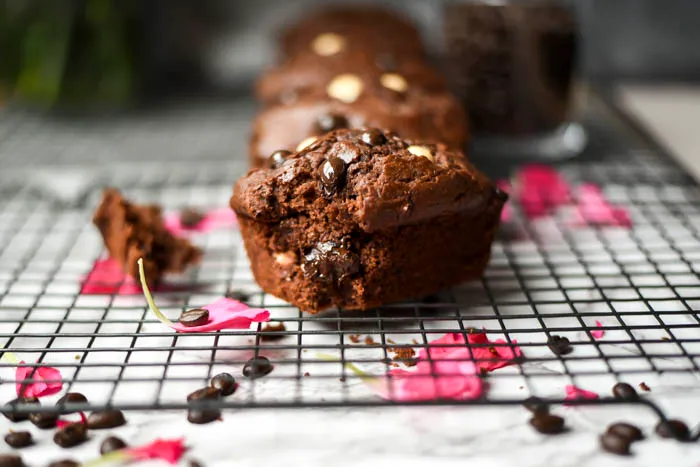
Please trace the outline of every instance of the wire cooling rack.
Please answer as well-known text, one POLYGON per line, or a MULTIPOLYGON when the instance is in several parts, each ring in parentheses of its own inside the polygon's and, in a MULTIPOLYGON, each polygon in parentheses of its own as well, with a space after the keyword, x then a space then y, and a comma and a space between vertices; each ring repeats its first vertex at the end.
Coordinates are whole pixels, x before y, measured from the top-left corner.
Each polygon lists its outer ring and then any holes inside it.
MULTIPOLYGON (((535 394, 550 401, 562 401, 565 385, 572 384, 607 395, 618 380, 653 389, 660 380, 696 374, 700 363, 700 318, 694 310, 700 305, 700 240, 700 192, 696 183, 651 142, 641 138, 628 122, 598 102, 585 114, 592 146, 586 155, 559 167, 572 183, 590 181, 601 184, 609 199, 626 207, 634 220, 634 229, 572 227, 557 217, 531 223, 516 213, 514 225, 494 243, 492 259, 483 279, 448 290, 425 301, 401 303, 362 313, 330 311, 313 317, 261 291, 253 280, 237 229, 226 229, 192 237, 207 252, 201 266, 174 280, 194 286, 191 292, 163 293, 155 297, 162 310, 174 320, 183 310, 209 303, 233 288, 250 294, 249 304, 270 309, 273 322, 285 324, 284 337, 274 341, 261 340, 260 326, 249 330, 177 335, 150 315, 142 295, 80 295, 81 281, 104 253, 101 240, 89 221, 100 191, 91 188, 81 203, 65 205, 30 187, 8 181, 0 186, 0 345, 26 361, 59 368, 67 390, 85 393, 91 402, 84 408, 161 409, 186 407, 186 394, 207 384, 209 378, 223 370, 237 376, 239 391, 216 404, 227 407, 286 407, 387 404, 343 364, 352 363, 371 375, 383 375, 391 368, 406 368, 402 361, 393 360, 397 347, 418 350, 444 333, 483 329, 491 339, 504 338, 509 346, 517 341, 526 357, 519 363, 487 374, 488 394, 480 400, 441 403, 513 404, 535 394), (275 369, 266 377, 249 381, 240 374, 244 363, 253 356, 269 357, 275 369), (569 337, 574 351, 566 356, 555 356, 545 344, 553 334, 569 337), (602 321, 605 337, 592 338, 596 320, 602 321)), ((168 211, 190 206, 213 209, 227 204, 233 180, 245 169, 243 162, 228 162, 223 156, 194 161, 173 160, 169 163, 121 163, 96 155, 105 165, 99 168, 134 201, 161 203, 168 211)), ((4 122, 3 158, 23 138, 30 140, 36 129, 31 124, 23 135, 21 123, 10 131, 4 122)), ((64 147, 49 157, 53 163, 76 162, 75 153, 64 147)), ((0 377, 7 382, 15 382, 12 365, 0 366, 0 377)), ((14 398, 14 383, 0 385, 0 398, 14 398)), ((105 128, 90 134, 90 141, 98 141, 105 128)), ((105 140, 119 140, 110 132, 105 140)))

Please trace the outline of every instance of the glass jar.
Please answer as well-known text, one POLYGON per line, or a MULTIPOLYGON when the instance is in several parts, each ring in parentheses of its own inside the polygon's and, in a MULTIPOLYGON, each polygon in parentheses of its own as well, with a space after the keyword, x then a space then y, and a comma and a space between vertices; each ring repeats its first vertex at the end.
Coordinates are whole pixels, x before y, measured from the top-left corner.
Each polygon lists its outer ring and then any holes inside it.
POLYGON ((578 27, 572 9, 564 3, 552 0, 504 0, 498 1, 476 0, 456 1, 445 1, 443 11, 448 75, 469 116, 474 151, 542 159, 565 158, 579 153, 585 145, 585 133, 580 125, 571 122, 574 80, 578 53, 578 27))

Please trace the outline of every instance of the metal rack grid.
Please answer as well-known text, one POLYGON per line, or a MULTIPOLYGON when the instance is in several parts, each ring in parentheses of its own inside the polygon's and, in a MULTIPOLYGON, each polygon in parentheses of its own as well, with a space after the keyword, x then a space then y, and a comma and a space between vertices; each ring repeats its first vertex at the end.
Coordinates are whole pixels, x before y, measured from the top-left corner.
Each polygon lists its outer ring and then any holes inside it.
MULTIPOLYGON (((532 223, 518 216, 512 232, 501 235, 493 246, 493 257, 482 281, 462 285, 423 302, 402 303, 363 313, 330 311, 314 317, 261 292, 253 280, 237 229, 225 230, 193 237, 207 252, 201 265, 179 281, 198 286, 190 292, 159 294, 155 298, 165 313, 174 318, 183 310, 211 302, 232 288, 250 293, 250 304, 270 309, 273 321, 286 324, 286 337, 274 342, 262 341, 258 329, 197 334, 175 334, 149 314, 143 296, 80 295, 80 282, 103 252, 101 241, 89 220, 99 194, 95 189, 81 206, 63 207, 25 187, 0 186, 0 344, 26 361, 60 368, 67 390, 86 393, 91 403, 84 408, 157 409, 186 408, 186 394, 207 384, 209 377, 225 370, 235 375, 241 386, 234 395, 216 403, 224 407, 288 407, 386 404, 342 364, 350 361, 374 376, 392 369, 390 348, 404 346, 417 350, 446 332, 467 332, 468 328, 484 329, 491 338, 505 337, 510 345, 516 339, 526 358, 520 363, 488 374, 488 396, 477 401, 443 401, 438 403, 510 404, 534 395, 561 403, 566 383, 607 394, 615 381, 652 387, 660 380, 700 371, 700 318, 694 310, 700 305, 700 238, 700 189, 661 149, 637 137, 628 123, 598 105, 589 124, 595 146, 588 155, 560 167, 572 182, 592 181, 602 185, 609 199, 626 207, 634 219, 634 229, 572 228, 556 217, 532 223), (266 355, 276 368, 270 375, 253 381, 241 377, 241 368, 250 357, 266 355), (569 337, 575 350, 567 356, 556 356, 545 346, 548 336, 555 334, 569 337), (602 320, 607 335, 598 341, 591 336, 595 320, 602 320), (318 353, 334 355, 339 361, 324 361, 318 353)), ((136 171, 133 166, 116 164, 105 168, 130 199, 162 203, 169 210, 185 206, 220 207, 226 203, 235 174, 243 170, 239 164, 198 163, 144 164, 136 171)), ((0 385, 0 401, 14 398, 14 384, 0 385)), ((12 366, 0 367, 2 380, 13 381, 12 366)), ((614 403, 604 398, 594 403, 614 403)), ((652 402, 644 401, 662 415, 652 402)))

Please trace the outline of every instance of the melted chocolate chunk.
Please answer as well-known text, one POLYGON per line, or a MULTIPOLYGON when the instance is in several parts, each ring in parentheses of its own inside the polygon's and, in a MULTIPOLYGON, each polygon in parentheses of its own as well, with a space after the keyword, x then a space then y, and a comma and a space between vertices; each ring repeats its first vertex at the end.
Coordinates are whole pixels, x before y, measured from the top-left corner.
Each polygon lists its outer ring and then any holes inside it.
POLYGON ((371 146, 374 146, 382 144, 386 142, 386 139, 383 133, 377 129, 370 129, 363 132, 361 136, 361 140, 365 143, 371 146))
POLYGON ((347 247, 333 242, 321 242, 304 255, 304 260, 302 264, 302 271, 307 277, 311 277, 325 283, 340 282, 346 278, 355 274, 359 271, 359 257, 347 247))
POLYGON ((320 180, 325 194, 329 196, 341 190, 345 182, 346 170, 347 167, 345 162, 340 158, 331 156, 325 161, 321 165, 319 169, 320 180))
POLYGON ((85 425, 81 423, 73 423, 57 430, 53 437, 54 443, 64 448, 67 448, 79 445, 83 443, 87 440, 87 429, 85 425))
POLYGON ((180 222, 183 227, 188 228, 193 228, 197 226, 205 217, 203 213, 194 209, 188 208, 181 211, 180 216, 180 222))
POLYGON ((690 438, 690 432, 687 425, 683 421, 671 419, 673 420, 662 421, 657 424, 655 428, 657 435, 663 438, 675 439, 681 441, 688 441, 690 438))
POLYGON ((559 355, 565 355, 571 353, 573 350, 571 346, 568 338, 561 336, 557 335, 553 335, 548 338, 547 345, 554 354, 559 355))
POLYGON ((272 153, 269 158, 269 164, 271 168, 277 168, 284 164, 287 159, 292 153, 287 150, 281 149, 272 153))
POLYGON ((13 448, 20 448, 29 446, 33 444, 33 439, 31 433, 27 431, 18 431, 14 432, 11 432, 6 435, 4 439, 7 444, 13 448))
POLYGON ((639 399, 639 396, 635 389, 630 385, 626 383, 618 383, 613 386, 612 392, 615 398, 628 401, 635 401, 639 399))
POLYGON ((210 383, 211 387, 219 391, 220 391, 221 395, 226 396, 233 394, 237 388, 237 384, 234 377, 228 373, 221 373, 216 375, 211 379, 210 383))
POLYGON ((102 429, 113 428, 127 424, 123 414, 121 410, 106 410, 93 412, 87 417, 88 428, 93 429, 102 429))
POLYGON ((601 448, 605 451, 613 454, 622 455, 630 455, 630 450, 631 440, 627 438, 619 436, 615 433, 607 432, 599 438, 601 448))
POLYGON ((628 423, 620 422, 612 424, 607 428, 606 433, 612 433, 618 436, 634 441, 642 440, 644 437, 642 431, 637 427, 628 423))
POLYGON ((326 133, 334 130, 348 127, 348 121, 344 116, 335 114, 324 114, 319 117, 316 124, 318 131, 322 133, 326 133))
POLYGON ((558 416, 545 413, 538 413, 530 420, 530 424, 539 432, 543 434, 558 434, 563 432, 565 428, 564 426, 565 422, 563 418, 558 416))
POLYGON ((127 443, 120 438, 114 436, 110 436, 101 443, 99 451, 101 455, 103 455, 111 452, 120 450, 127 447, 127 443))
POLYGON ((247 361, 244 366, 242 371, 243 375, 249 378, 253 379, 257 378, 262 377, 268 374, 273 370, 273 366, 269 360, 269 359, 263 356, 258 356, 247 361))
POLYGON ((197 308, 199 309, 191 309, 183 312, 178 319, 179 323, 187 327, 192 327, 201 326, 205 324, 209 321, 209 311, 205 309, 197 308))

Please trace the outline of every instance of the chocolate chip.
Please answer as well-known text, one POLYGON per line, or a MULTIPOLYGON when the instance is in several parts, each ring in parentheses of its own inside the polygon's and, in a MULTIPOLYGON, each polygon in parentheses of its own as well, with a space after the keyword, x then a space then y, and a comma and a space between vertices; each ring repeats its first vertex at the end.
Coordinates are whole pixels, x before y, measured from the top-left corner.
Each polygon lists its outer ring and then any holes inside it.
POLYGON ((332 195, 341 189, 345 182, 346 168, 346 163, 341 159, 337 157, 331 156, 320 165, 319 172, 320 180, 325 194, 332 195))
POLYGON ((211 387, 217 390, 224 396, 228 396, 234 393, 237 388, 237 384, 234 377, 229 373, 221 373, 216 375, 211 379, 210 383, 211 387))
POLYGON ((612 433, 623 438, 627 438, 631 441, 635 441, 642 440, 644 437, 642 431, 637 427, 628 423, 620 422, 609 425, 605 433, 612 433))
POLYGON ((277 168, 283 165, 287 158, 292 154, 291 151, 282 149, 275 151, 270 155, 268 160, 270 168, 277 168))
POLYGON ((630 450, 631 440, 617 435, 609 432, 599 436, 600 447, 607 452, 619 455, 630 455, 630 450))
POLYGON ((189 208, 183 209, 180 214, 180 222, 183 227, 188 228, 193 228, 197 226, 205 217, 203 213, 197 210, 189 208))
POLYGON ((49 429, 55 427, 58 419, 58 414, 50 412, 37 412, 29 414, 29 418, 30 422, 36 426, 41 429, 49 429))
POLYGON ((83 423, 74 423, 65 426, 57 430, 53 437, 54 443, 64 448, 67 448, 79 445, 83 443, 87 440, 87 429, 83 423))
MULTIPOLYGON (((17 398, 10 401, 4 407, 10 407, 14 408, 18 405, 22 405, 26 404, 33 405, 40 405, 38 399, 31 397, 33 398, 17 398)), ((4 412, 3 415, 8 419, 13 422, 19 422, 24 421, 29 419, 29 413, 9 412, 4 412)))
POLYGON ((539 398, 535 396, 531 396, 523 402, 523 406, 529 411, 536 415, 541 414, 545 414, 549 413, 549 406, 543 401, 539 398))
POLYGON ((11 432, 6 435, 4 439, 6 443, 10 446, 14 448, 20 448, 29 446, 33 444, 33 439, 31 433, 27 431, 17 431, 15 432, 11 432))
POLYGON ((16 455, 4 454, 6 455, 0 455, 0 467, 22 467, 25 465, 21 457, 16 455))
POLYGON ((221 391, 219 389, 209 386, 194 391, 187 396, 187 401, 212 400, 216 400, 220 399, 221 395, 221 391))
POLYGON ((190 423, 197 424, 206 424, 220 419, 221 415, 221 411, 218 409, 196 409, 192 408, 188 410, 187 419, 190 423))
POLYGON ((63 459, 65 460, 61 460, 50 463, 48 467, 80 467, 81 464, 73 460, 69 459, 63 459))
POLYGON ((344 116, 335 114, 322 114, 318 119, 316 124, 318 131, 322 133, 326 133, 337 129, 348 128, 348 121, 344 116))
POLYGON ((113 428, 127 424, 123 414, 121 410, 106 410, 93 412, 87 417, 88 428, 93 429, 102 429, 113 428))
POLYGON ((56 406, 59 407, 65 406, 67 404, 87 404, 88 400, 85 395, 81 393, 73 392, 69 392, 63 396, 56 402, 56 406))
POLYGON ((376 129, 370 129, 365 131, 361 135, 361 140, 365 143, 371 146, 379 145, 385 143, 386 139, 384 135, 380 130, 376 129))
POLYGON ((655 428, 655 431, 657 435, 663 438, 675 439, 681 441, 688 441, 690 438, 690 433, 687 425, 683 421, 673 419, 672 420, 662 421, 657 424, 655 428))
POLYGON ((559 355, 565 355, 571 353, 573 349, 570 345, 569 339, 565 337, 557 335, 553 335, 548 338, 547 345, 554 354, 559 355))
POLYGON ((530 419, 529 423, 539 432, 543 434, 558 434, 564 432, 564 422, 565 424, 564 418, 546 413, 539 413, 530 419))
POLYGON ((613 396, 617 399, 629 401, 635 401, 639 399, 639 396, 635 389, 630 385, 626 383, 618 383, 613 386, 612 390, 613 396))
POLYGON ((99 451, 101 455, 103 455, 111 452, 120 450, 127 447, 127 443, 126 443, 121 439, 114 436, 110 436, 103 441, 100 446, 99 451))
POLYGON ((201 326, 209 322, 209 311, 205 309, 198 308, 184 311, 178 319, 179 323, 186 327, 194 327, 201 326))
POLYGON ((282 339, 287 336, 283 332, 287 331, 284 323, 280 322, 278 323, 268 323, 261 329, 260 334, 260 339, 264 341, 273 341, 282 339))
POLYGON ((269 359, 263 356, 258 356, 247 361, 243 367, 242 374, 247 377, 253 379, 257 378, 262 377, 268 374, 273 370, 273 366, 269 360, 269 359))
POLYGON ((340 282, 346 278, 359 272, 360 266, 358 255, 351 251, 349 247, 333 242, 321 242, 304 255, 304 260, 302 263, 302 272, 307 276, 324 283, 340 282))

